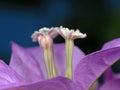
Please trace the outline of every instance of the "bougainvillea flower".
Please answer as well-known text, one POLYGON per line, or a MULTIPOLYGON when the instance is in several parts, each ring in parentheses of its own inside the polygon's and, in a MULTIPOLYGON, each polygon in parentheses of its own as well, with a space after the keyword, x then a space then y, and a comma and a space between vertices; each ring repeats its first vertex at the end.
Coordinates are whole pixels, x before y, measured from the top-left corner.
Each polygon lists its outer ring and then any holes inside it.
POLYGON ((2 73, 0 76, 1 80, 5 78, 5 81, 9 81, 9 76, 11 81, 11 82, 6 83, 2 83, 0 89, 3 90, 91 90, 91 87, 96 80, 113 64, 119 59, 120 59, 120 47, 118 46, 108 48, 100 50, 85 56, 85 55, 80 49, 75 46, 74 47, 73 39, 78 38, 82 38, 86 37, 86 34, 83 34, 78 31, 70 30, 70 32, 68 28, 59 27, 61 28, 50 28, 52 29, 44 28, 42 29, 44 33, 41 33, 41 29, 39 32, 35 32, 33 41, 41 40, 40 41, 40 46, 31 48, 24 48, 14 43, 12 43, 12 55, 9 66, 8 66, 4 63, 6 67, 4 68, 0 67, 2 72, 6 70, 6 72, 4 72, 4 76, 2 73), (54 30, 59 30, 59 34, 65 38, 65 44, 53 44, 53 42, 51 38, 52 37, 56 36, 54 30), (8 67, 11 70, 7 70, 8 67), (6 76, 7 74, 7 77, 3 77, 6 76), (69 65, 70 62, 70 67, 69 65))

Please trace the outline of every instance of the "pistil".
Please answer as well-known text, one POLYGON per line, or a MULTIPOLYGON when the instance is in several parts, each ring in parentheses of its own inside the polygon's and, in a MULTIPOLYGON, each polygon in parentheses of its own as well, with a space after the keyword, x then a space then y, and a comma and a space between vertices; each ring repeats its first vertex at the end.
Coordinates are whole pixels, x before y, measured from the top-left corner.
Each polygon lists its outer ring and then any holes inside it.
POLYGON ((36 32, 32 35, 33 41, 38 41, 43 51, 44 61, 46 69, 47 77, 50 78, 54 77, 58 75, 54 60, 54 56, 53 52, 54 54, 53 49, 53 37, 57 35, 57 30, 56 32, 55 28, 49 28, 51 29, 47 28, 43 28, 38 31, 34 31, 36 32))
POLYGON ((65 77, 70 78, 68 79, 72 79, 73 78, 72 71, 73 73, 72 66, 73 52, 74 50, 74 39, 80 38, 84 38, 88 35, 82 33, 78 30, 74 31, 73 29, 69 30, 68 28, 64 28, 61 26, 58 32, 59 32, 60 35, 65 39, 66 53, 66 68, 65 77))

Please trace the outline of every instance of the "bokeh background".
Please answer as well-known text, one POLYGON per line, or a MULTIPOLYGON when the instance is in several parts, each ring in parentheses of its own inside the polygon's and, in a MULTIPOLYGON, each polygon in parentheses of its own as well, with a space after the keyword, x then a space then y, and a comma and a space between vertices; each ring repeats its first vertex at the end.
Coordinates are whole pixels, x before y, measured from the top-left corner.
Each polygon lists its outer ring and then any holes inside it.
MULTIPOLYGON (((30 38, 32 33, 40 28, 45 27, 58 26, 62 25, 65 27, 76 29, 80 29, 82 33, 83 32, 87 33, 88 37, 85 39, 79 40, 75 40, 75 44, 79 47, 87 54, 100 49, 105 42, 119 37, 120 35, 120 0, 0 0, 0 58, 4 60, 8 63, 11 55, 11 51, 10 42, 13 41, 24 47, 31 47, 39 44, 33 43, 30 38)), ((60 36, 53 40, 57 43, 65 42, 64 41, 60 36)), ((116 63, 118 64, 117 67, 120 63, 116 63)))

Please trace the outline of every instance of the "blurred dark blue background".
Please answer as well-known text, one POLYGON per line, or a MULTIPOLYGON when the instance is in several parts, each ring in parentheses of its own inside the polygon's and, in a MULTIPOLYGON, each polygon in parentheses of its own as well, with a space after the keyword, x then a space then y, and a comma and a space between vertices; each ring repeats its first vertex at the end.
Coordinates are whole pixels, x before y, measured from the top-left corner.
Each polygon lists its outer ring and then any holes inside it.
MULTIPOLYGON (((75 44, 84 50, 86 54, 97 50, 101 48, 102 44, 107 41, 118 37, 120 36, 120 0, 0 0, 0 58, 4 60, 9 61, 11 53, 10 42, 11 41, 13 41, 19 44, 24 47, 30 47, 38 44, 36 44, 32 43, 31 38, 30 39, 32 33, 42 27, 46 26, 47 27, 64 25, 63 26, 70 28, 80 29, 82 33, 83 32, 87 33, 88 37, 86 39, 82 40, 75 40, 75 44)), ((56 43, 61 42, 63 42, 63 39, 61 37, 57 37, 55 40, 56 43)))

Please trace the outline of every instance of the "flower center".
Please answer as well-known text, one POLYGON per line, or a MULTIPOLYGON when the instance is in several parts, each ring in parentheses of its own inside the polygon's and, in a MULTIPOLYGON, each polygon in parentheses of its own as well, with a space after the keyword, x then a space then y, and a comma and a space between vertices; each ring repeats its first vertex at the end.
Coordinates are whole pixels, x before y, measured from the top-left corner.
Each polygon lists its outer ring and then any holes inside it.
POLYGON ((43 51, 44 61, 46 69, 48 79, 49 78, 50 78, 54 77, 58 75, 58 73, 54 60, 53 44, 53 37, 55 37, 58 33, 65 39, 66 55, 66 68, 65 77, 70 78, 68 79, 72 79, 72 61, 73 57, 74 43, 74 39, 79 38, 85 38, 86 36, 87 35, 82 33, 78 30, 74 31, 73 29, 69 30, 68 28, 64 28, 61 26, 62 27, 57 28, 59 27, 51 28, 43 28, 38 31, 35 31, 32 35, 32 40, 34 41, 38 41, 43 51))

